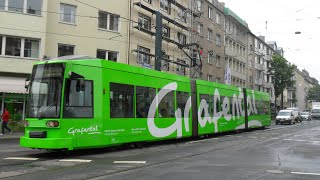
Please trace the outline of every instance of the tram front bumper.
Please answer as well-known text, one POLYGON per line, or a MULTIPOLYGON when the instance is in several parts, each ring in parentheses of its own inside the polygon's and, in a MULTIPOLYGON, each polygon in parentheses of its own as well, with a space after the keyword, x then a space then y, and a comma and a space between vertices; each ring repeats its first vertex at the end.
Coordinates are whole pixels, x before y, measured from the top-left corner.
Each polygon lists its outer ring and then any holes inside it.
POLYGON ((20 137, 20 145, 24 147, 39 149, 50 149, 54 150, 63 149, 73 150, 73 138, 34 138, 24 137, 20 137))

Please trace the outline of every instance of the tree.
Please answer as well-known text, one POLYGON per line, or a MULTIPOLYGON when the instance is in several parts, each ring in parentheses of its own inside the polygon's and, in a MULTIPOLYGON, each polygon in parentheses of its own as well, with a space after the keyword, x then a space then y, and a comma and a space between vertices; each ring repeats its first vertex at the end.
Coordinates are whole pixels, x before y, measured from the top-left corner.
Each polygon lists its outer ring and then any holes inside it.
POLYGON ((308 93, 307 97, 308 95, 308 100, 314 101, 316 102, 320 102, 320 85, 317 85, 313 86, 313 87, 309 89, 308 93))
POLYGON ((272 76, 272 81, 274 86, 275 92, 275 97, 278 98, 281 94, 281 109, 283 109, 283 92, 285 88, 291 87, 293 86, 295 82, 292 78, 294 75, 295 66, 288 63, 288 61, 283 57, 277 54, 274 54, 270 63, 270 65, 268 69, 268 74, 272 76))

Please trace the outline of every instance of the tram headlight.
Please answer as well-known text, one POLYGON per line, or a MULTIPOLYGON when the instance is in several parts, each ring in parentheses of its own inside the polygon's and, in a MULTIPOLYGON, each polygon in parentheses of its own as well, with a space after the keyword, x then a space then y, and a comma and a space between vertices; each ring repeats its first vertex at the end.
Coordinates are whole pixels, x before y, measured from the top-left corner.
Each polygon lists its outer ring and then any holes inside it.
POLYGON ((29 121, 25 120, 24 126, 27 127, 29 127, 29 121))
POLYGON ((59 122, 57 121, 47 121, 47 124, 46 122, 47 127, 58 127, 59 126, 59 122))

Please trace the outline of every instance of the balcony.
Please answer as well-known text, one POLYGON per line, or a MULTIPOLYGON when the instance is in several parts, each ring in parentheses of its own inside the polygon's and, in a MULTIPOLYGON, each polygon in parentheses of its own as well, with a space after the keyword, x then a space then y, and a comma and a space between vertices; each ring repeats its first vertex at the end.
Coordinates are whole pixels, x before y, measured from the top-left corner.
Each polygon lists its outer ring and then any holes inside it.
POLYGON ((273 84, 269 82, 266 82, 264 86, 264 87, 268 89, 272 88, 273 84))
POLYGON ((255 78, 255 84, 261 86, 265 85, 264 84, 264 80, 263 79, 259 79, 255 78))
POLYGON ((255 68, 260 71, 263 71, 264 69, 264 68, 263 64, 255 64, 255 68))

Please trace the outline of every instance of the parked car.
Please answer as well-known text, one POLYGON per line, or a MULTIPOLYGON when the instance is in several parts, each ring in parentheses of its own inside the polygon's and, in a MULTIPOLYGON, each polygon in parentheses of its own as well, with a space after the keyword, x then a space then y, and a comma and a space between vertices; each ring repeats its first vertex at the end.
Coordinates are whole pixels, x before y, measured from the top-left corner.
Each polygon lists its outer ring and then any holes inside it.
POLYGON ((276 122, 277 126, 279 124, 287 123, 290 124, 295 124, 296 121, 295 120, 294 110, 280 110, 277 115, 276 118, 276 122))
POLYGON ((305 112, 301 112, 301 117, 302 115, 303 120, 311 121, 311 113, 306 111, 305 112))
POLYGON ((303 119, 299 110, 297 107, 291 107, 286 109, 287 110, 293 110, 293 114, 295 117, 295 122, 302 122, 303 119))
POLYGON ((311 119, 320 119, 320 108, 314 108, 313 110, 312 108, 311 115, 311 119))

